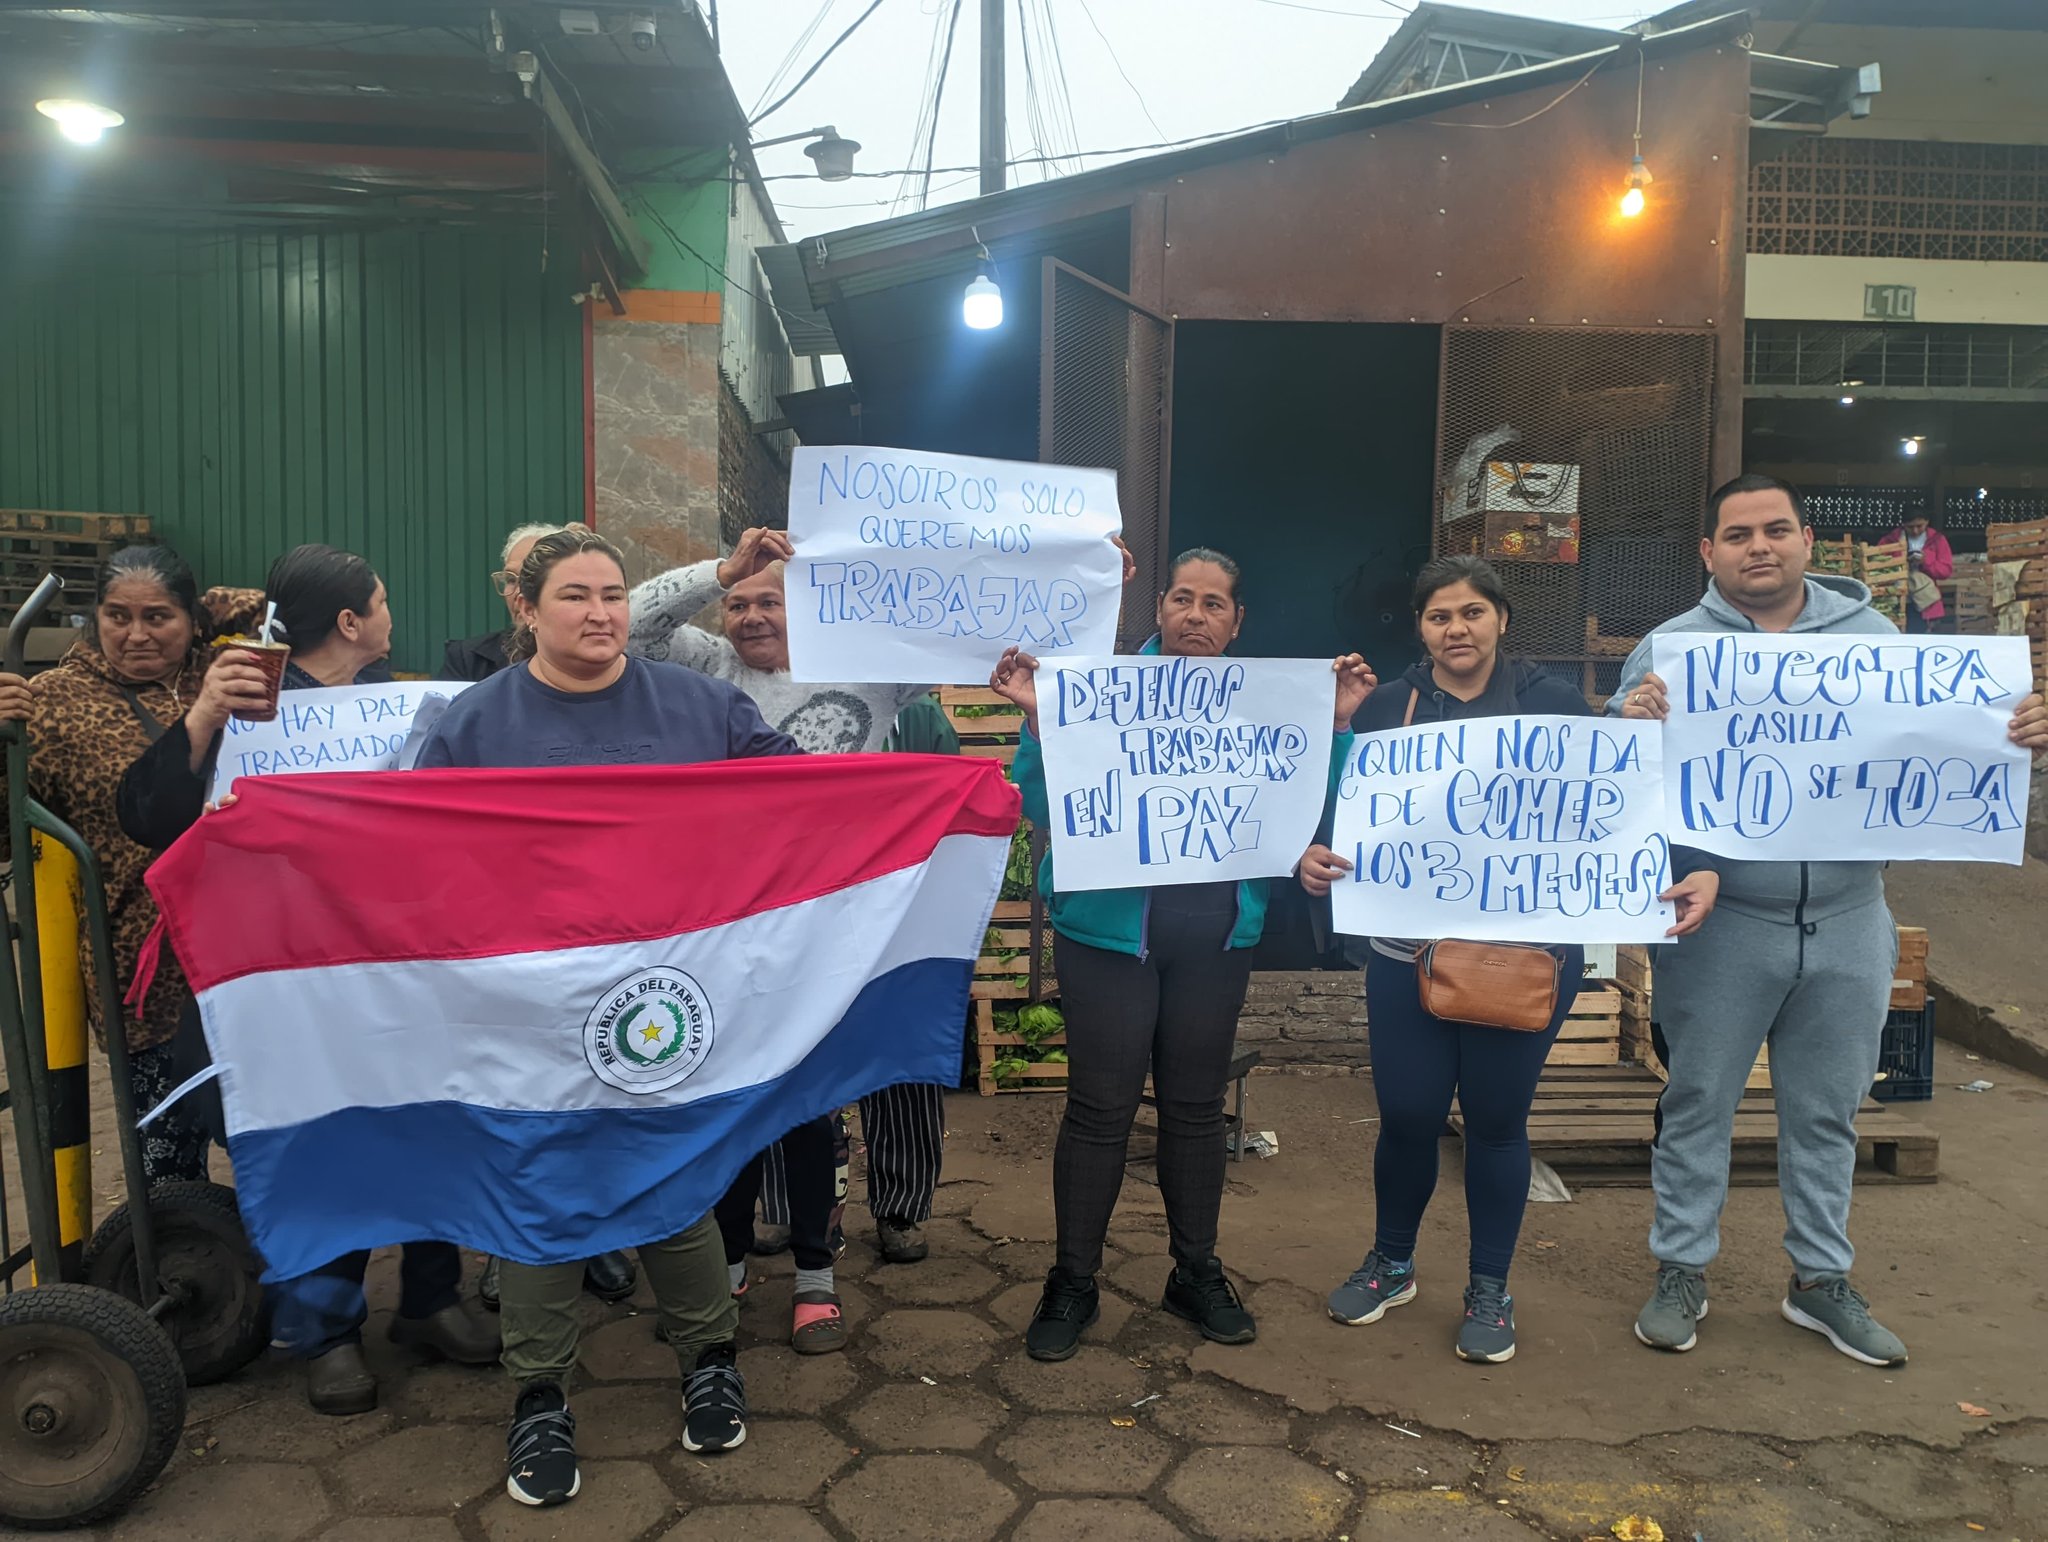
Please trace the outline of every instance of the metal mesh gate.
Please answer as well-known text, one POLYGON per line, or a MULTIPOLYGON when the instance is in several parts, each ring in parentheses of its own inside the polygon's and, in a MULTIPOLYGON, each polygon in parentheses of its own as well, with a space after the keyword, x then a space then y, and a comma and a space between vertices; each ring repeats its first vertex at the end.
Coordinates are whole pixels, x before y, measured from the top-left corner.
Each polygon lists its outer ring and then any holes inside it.
POLYGON ((1632 640, 1697 600, 1705 580, 1698 553, 1700 517, 1708 487, 1716 337, 1705 331, 1446 326, 1440 392, 1435 551, 1484 553, 1501 571, 1513 605, 1512 642, 1515 652, 1552 667, 1594 696, 1609 694, 1632 640))
POLYGON ((1045 259, 1040 368, 1040 458, 1048 463, 1110 468, 1116 470, 1125 541, 1136 559, 1137 575, 1128 589, 1118 632, 1120 648, 1133 651, 1153 630, 1153 606, 1167 559, 1167 507, 1173 326, 1170 320, 1144 308, 1129 297, 1049 257, 1045 259))

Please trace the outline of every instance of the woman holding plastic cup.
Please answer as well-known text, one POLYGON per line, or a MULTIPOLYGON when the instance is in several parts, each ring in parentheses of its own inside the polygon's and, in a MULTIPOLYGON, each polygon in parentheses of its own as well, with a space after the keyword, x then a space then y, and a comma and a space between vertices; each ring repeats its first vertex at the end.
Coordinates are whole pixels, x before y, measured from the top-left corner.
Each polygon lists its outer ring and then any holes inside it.
MULTIPOLYGON (((160 851, 199 819, 229 718, 266 721, 276 713, 278 691, 388 681, 380 663, 390 647, 392 619, 383 583, 363 557, 324 546, 301 546, 277 559, 270 571, 264 622, 253 638, 230 639, 220 649, 188 714, 134 762, 122 779, 117 802, 122 826, 131 838, 160 851), (296 642, 281 670, 271 661, 283 655, 270 647, 280 633, 296 642)), ((369 1253, 357 1252, 272 1288, 273 1322, 277 1336, 307 1367, 307 1399, 316 1411, 337 1416, 368 1411, 378 1403, 378 1383, 364 1359, 361 1339, 368 1312, 362 1286, 369 1253)), ((390 1337, 430 1357, 479 1366, 496 1362, 498 1334, 461 1302, 461 1252, 450 1242, 406 1243, 400 1273, 400 1303, 390 1337)), ((188 1009, 176 1041, 176 1071, 182 1078, 207 1063, 196 1009, 188 1009)), ((190 1097, 219 1129, 218 1092, 205 1086, 190 1097)))

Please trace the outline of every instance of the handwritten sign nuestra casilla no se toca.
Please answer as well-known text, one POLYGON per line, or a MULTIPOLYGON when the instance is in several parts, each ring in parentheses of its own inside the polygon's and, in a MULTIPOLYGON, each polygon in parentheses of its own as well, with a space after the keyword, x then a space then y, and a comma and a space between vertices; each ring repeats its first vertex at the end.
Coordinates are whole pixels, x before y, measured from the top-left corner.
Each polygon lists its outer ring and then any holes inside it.
POLYGON ((791 672, 797 681, 985 683, 991 660, 1012 644, 1040 657, 1113 652, 1122 588, 1122 558, 1110 540, 1122 530, 1114 472, 924 452, 845 446, 797 448, 792 457, 789 531, 796 553, 785 574, 791 672))
POLYGON ((1038 676, 1038 696, 1055 870, 1060 889, 1073 891, 1264 878, 1289 874, 1314 836, 1328 794, 1335 684, 1329 661, 1145 656, 1066 659, 1043 667, 1038 676))
POLYGON ((1673 841, 1713 853, 1756 860, 1811 861, 1965 860, 2018 863, 2023 860, 2029 757, 2006 736, 2013 711, 2033 690, 2026 638, 1670 633, 1653 637, 1652 669, 1667 686, 1669 708, 1664 740, 1673 841))
POLYGON ((1658 941, 1673 923, 1673 908, 1657 898, 1672 882, 1657 725, 1582 717, 1530 715, 1470 719, 1363 734, 1355 741, 1340 783, 1331 846, 1354 867, 1331 891, 1335 929, 1350 935, 1548 943, 1658 941))

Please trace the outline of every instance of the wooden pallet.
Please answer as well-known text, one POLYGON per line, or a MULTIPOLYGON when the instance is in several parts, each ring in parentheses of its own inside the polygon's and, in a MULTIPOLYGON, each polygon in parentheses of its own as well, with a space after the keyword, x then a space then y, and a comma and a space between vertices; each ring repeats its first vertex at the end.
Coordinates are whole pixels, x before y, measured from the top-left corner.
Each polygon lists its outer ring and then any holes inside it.
POLYGON ((123 544, 148 537, 151 531, 151 519, 147 515, 15 509, 0 509, 0 533, 11 535, 45 535, 73 541, 100 544, 115 542, 123 544))
POLYGON ((1892 1009, 1920 1010, 1926 995, 1926 973, 1928 957, 1928 938, 1924 927, 1897 927, 1899 943, 1899 959, 1895 968, 1890 1005, 1892 1009))
POLYGON ((1620 1062, 1621 1013, 1622 1001, 1620 990, 1611 982, 1599 982, 1592 988, 1579 992, 1545 1062, 1549 1066, 1613 1066, 1620 1062))
MULTIPOLYGON (((982 952, 977 958, 970 993, 975 998, 1017 1002, 1029 996, 1031 901, 997 901, 989 926, 1001 938, 1001 948, 982 952)), ((1041 972, 1040 997, 1056 994, 1057 989, 1048 967, 1041 972)), ((1049 923, 1042 929, 1041 944, 1052 935, 1049 923)))
MULTIPOLYGON (((994 1072, 995 1063, 1005 1048, 1027 1047, 1027 1041, 1019 1035, 997 1032, 994 1021, 995 1002, 987 997, 974 1000, 978 1072, 978 1091, 984 1096, 1013 1092, 1064 1092, 1067 1084, 1067 1067, 1060 1063, 1033 1063, 1025 1066, 1016 1078, 998 1084, 994 1072)), ((1039 1040, 1039 1048, 1064 1047, 1068 1037, 1063 1033, 1039 1040)))
MULTIPOLYGON (((1547 1067, 1538 1085, 1529 1123, 1531 1150, 1573 1186, 1649 1186, 1655 1104, 1662 1085, 1646 1068, 1623 1066, 1611 1068, 1547 1067)), ((1927 1183, 1938 1179, 1939 1135, 1890 1108, 1868 1100, 1857 1116, 1859 1183, 1927 1183)), ((1738 1185, 1771 1185, 1776 1183, 1777 1117, 1772 1093, 1761 1090, 1748 1092, 1736 1117, 1731 1156, 1731 1182, 1738 1185)), ((1462 1140, 1464 1131, 1461 1111, 1454 1107, 1450 1124, 1462 1140)))
POLYGON ((995 759, 1007 766, 1013 763, 1022 730, 1022 716, 1013 705, 993 691, 985 688, 946 686, 939 689, 940 706, 959 739, 963 755, 995 759), (1000 709, 984 715, 981 709, 1000 709))

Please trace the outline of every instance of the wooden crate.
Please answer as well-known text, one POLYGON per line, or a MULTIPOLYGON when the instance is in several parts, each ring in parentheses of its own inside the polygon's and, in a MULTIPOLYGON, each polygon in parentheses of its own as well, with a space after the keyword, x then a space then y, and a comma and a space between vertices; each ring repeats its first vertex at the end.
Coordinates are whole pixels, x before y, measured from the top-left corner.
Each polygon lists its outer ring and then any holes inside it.
POLYGON ((987 688, 946 686, 939 689, 940 706, 960 741, 961 754, 998 760, 1007 767, 1013 763, 1022 730, 1022 716, 1012 704, 987 688), (989 707, 999 710, 984 713, 989 707))
POLYGON ((151 526, 147 516, 0 509, 0 608, 13 609, 25 602, 46 574, 56 574, 65 586, 55 605, 58 611, 88 611, 102 564, 119 549, 148 537, 151 526))
POLYGON ((1920 1010, 1926 995, 1926 974, 1928 954, 1928 938, 1924 928, 1902 926, 1897 929, 1899 942, 1899 960, 1895 967, 1890 1006, 1895 1009, 1920 1010))
POLYGON ((2016 585, 2016 597, 2032 601, 2048 600, 2048 557, 2040 557, 2026 561, 2016 585))
POLYGON ((1990 523, 1985 526, 1987 559, 1992 563, 2048 557, 2048 519, 2014 523, 1990 523))
POLYGON ((1901 542, 1867 545, 1858 549, 1859 576, 1874 589, 1906 585, 1910 572, 1907 545, 1901 542))
MULTIPOLYGON (((988 928, 1000 938, 1000 946, 987 946, 977 959, 970 994, 978 999, 1021 1001, 1029 997, 1031 901, 1027 900, 997 901, 988 928)), ((1053 995, 1056 991, 1049 965, 1041 971, 1040 996, 1053 995)), ((1041 947, 1052 937, 1049 922, 1042 928, 1041 947)))
MULTIPOLYGON (((974 1001, 978 1070, 978 1089, 982 1096, 989 1096, 1001 1092, 1065 1092, 1068 1068, 1063 1064, 1031 1063, 1014 1079, 998 1084, 993 1068, 1005 1048, 1028 1046, 1022 1036, 997 1032, 994 1021, 995 1002, 984 997, 974 1001)), ((1038 1047, 1065 1047, 1066 1035, 1062 1033, 1041 1040, 1038 1047)))
POLYGON ((1600 981, 1579 992, 1546 1060, 1546 1065, 1611 1066, 1620 1062, 1621 994, 1613 982, 1600 981))

